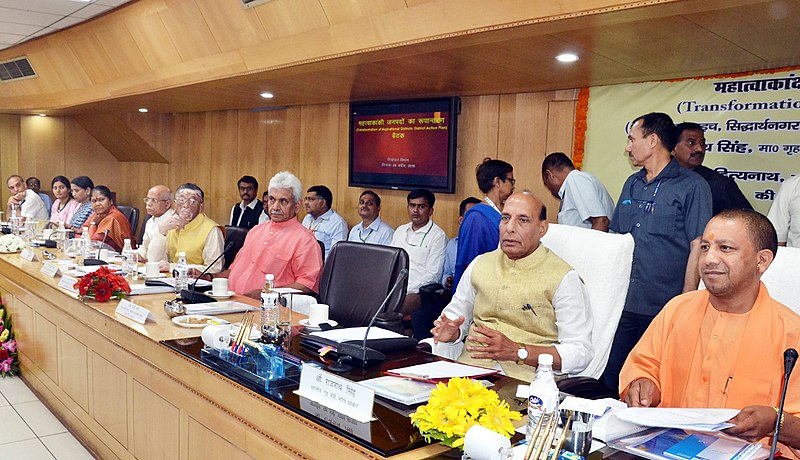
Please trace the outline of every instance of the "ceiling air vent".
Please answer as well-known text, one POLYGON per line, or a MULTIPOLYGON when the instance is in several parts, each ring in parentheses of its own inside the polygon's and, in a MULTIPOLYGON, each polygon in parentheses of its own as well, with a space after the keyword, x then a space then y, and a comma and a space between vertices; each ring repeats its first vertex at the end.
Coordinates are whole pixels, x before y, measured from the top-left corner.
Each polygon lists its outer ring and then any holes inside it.
POLYGON ((0 81, 5 82, 21 79, 35 77, 37 76, 32 67, 27 57, 23 57, 19 58, 15 58, 11 60, 0 62, 0 81))
POLYGON ((245 8, 250 8, 263 4, 264 4, 269 2, 273 0, 241 0, 242 3, 245 8))

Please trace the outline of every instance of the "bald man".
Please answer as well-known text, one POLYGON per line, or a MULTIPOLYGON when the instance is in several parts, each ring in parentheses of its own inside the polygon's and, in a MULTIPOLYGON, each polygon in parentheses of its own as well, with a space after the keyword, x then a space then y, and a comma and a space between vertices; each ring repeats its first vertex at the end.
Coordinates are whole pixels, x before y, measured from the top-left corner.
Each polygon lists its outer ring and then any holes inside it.
POLYGON ((140 261, 159 261, 167 259, 167 254, 164 248, 155 247, 150 244, 155 233, 158 232, 158 225, 165 220, 171 217, 175 212, 172 208, 172 194, 170 189, 164 185, 155 185, 148 191, 147 196, 144 200, 147 214, 152 217, 146 221, 142 243, 137 250, 140 261))
POLYGON ((578 275, 570 266, 540 243, 548 228, 545 205, 529 192, 514 193, 505 201, 499 226, 500 248, 477 257, 466 269, 451 302, 435 322, 432 331, 435 342, 456 344, 466 338, 466 345, 458 360, 490 368, 498 366, 508 375, 526 381, 532 381, 541 352, 554 356, 554 371, 563 374, 576 374, 584 369, 593 357, 591 341, 592 320, 586 289, 578 275))

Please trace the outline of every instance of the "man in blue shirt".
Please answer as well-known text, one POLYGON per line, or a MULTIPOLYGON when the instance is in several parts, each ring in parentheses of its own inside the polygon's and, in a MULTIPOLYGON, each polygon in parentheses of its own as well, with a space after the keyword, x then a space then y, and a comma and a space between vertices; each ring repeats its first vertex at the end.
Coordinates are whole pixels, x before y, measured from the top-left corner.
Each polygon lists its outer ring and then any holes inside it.
POLYGON ((614 339, 609 359, 602 380, 611 389, 617 390, 621 367, 630 351, 665 304, 674 296, 697 288, 699 281, 698 263, 700 240, 705 226, 712 216, 712 202, 710 187, 700 176, 682 167, 670 156, 675 144, 675 127, 671 118, 663 113, 649 113, 634 120, 630 130, 626 150, 634 166, 642 166, 641 170, 631 175, 624 184, 611 221, 610 230, 619 233, 631 233, 635 242, 630 282, 623 312, 614 339))
MULTIPOLYGON (((452 290, 457 256, 458 235, 456 237, 448 241, 445 251, 445 258, 441 283, 448 291, 452 290)), ((482 202, 477 198, 471 196, 461 201, 459 208, 459 214, 458 221, 460 229, 464 216, 467 211, 482 202)))
POLYGON ((470 262, 479 255, 497 249, 499 245, 499 228, 501 213, 505 200, 513 193, 515 182, 512 165, 504 161, 487 158, 476 168, 476 176, 479 188, 485 195, 484 202, 475 206, 466 213, 459 229, 457 255, 452 289, 455 291, 460 279, 470 262))
POLYGON ((327 186, 321 185, 316 185, 309 188, 305 197, 305 208, 308 214, 304 218, 302 222, 303 226, 310 229, 318 241, 322 242, 324 246, 324 259, 329 254, 331 249, 335 243, 347 239, 348 233, 348 227, 344 219, 335 210, 331 209, 333 197, 331 190, 327 186))
POLYGON ((374 191, 368 190, 361 193, 358 205, 358 213, 363 222, 354 225, 349 234, 348 241, 374 244, 387 245, 391 243, 395 230, 380 218, 381 198, 374 191))

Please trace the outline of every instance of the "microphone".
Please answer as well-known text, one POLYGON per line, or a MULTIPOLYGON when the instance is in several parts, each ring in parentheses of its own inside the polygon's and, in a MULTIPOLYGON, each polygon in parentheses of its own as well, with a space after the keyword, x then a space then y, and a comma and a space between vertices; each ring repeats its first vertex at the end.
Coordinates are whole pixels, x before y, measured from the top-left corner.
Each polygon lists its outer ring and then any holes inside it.
POLYGON ((194 303, 198 303, 217 302, 214 298, 204 294, 195 292, 197 281, 208 272, 214 264, 224 256, 233 246, 234 242, 229 242, 219 256, 218 256, 197 276, 192 284, 190 289, 181 290, 180 299, 185 303, 193 304, 194 303))
POLYGON ((97 258, 90 258, 84 260, 84 266, 107 265, 107 262, 99 259, 100 252, 105 244, 105 242, 109 233, 108 229, 104 232, 104 236, 101 242, 100 248, 98 250, 97 258))
POLYGON ((360 362, 361 367, 365 368, 369 362, 381 362, 385 360, 385 356, 382 352, 367 347, 367 339, 370 330, 379 315, 384 309, 399 287, 404 283, 407 278, 409 273, 408 269, 403 268, 398 274, 396 281, 368 324, 361 346, 347 343, 340 343, 336 344, 337 354, 341 356, 337 362, 329 367, 330 370, 336 372, 349 372, 353 368, 344 362, 347 361, 355 361, 360 362))
POLYGON ((779 409, 777 415, 775 427, 771 445, 769 459, 774 460, 781 424, 781 419, 783 418, 785 401, 789 378, 796 362, 798 358, 798 352, 792 348, 788 348, 784 353, 784 379, 779 409))

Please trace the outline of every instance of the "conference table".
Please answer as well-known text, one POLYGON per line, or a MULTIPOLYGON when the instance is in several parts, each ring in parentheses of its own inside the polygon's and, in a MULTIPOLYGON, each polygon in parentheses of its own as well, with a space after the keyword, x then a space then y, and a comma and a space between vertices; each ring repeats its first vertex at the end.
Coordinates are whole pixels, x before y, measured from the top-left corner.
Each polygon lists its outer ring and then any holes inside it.
MULTIPOLYGON (((104 303, 77 298, 75 294, 58 287, 59 278, 40 273, 42 262, 25 260, 18 254, 1 254, 0 259, 0 294, 13 316, 21 367, 21 377, 66 426, 101 459, 186 459, 367 458, 418 459, 447 457, 454 454, 442 445, 425 443, 402 411, 388 404, 374 404, 375 420, 364 425, 295 394, 290 387, 270 391, 235 382, 200 360, 201 330, 175 326, 162 307, 174 294, 137 295, 130 299, 151 312, 153 319, 142 325, 115 313, 118 302, 114 300, 104 303)), ((441 359, 414 349, 388 354, 386 362, 343 375, 357 381, 381 375, 383 370, 441 359)), ((325 365, 324 359, 300 346, 298 337, 293 335, 287 350, 301 359, 325 365)), ((494 377, 497 391, 510 402, 519 382, 506 377, 494 377)), ((242 313, 217 316, 232 322, 240 321, 242 313)), ((293 315, 293 334, 299 332, 301 315, 293 315)), ((234 300, 257 305, 257 300, 237 296, 234 300)), ((41 248, 33 251, 42 260, 41 248)))

